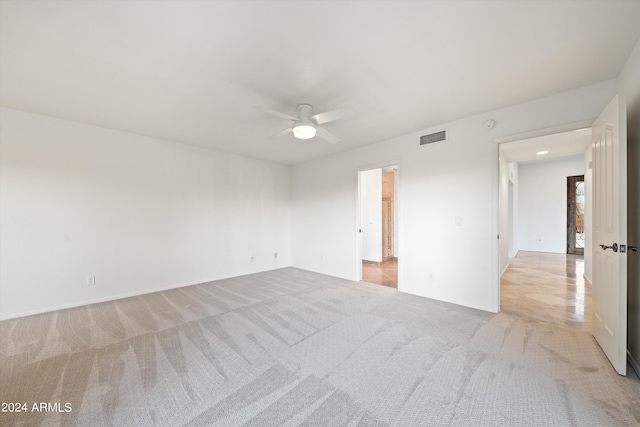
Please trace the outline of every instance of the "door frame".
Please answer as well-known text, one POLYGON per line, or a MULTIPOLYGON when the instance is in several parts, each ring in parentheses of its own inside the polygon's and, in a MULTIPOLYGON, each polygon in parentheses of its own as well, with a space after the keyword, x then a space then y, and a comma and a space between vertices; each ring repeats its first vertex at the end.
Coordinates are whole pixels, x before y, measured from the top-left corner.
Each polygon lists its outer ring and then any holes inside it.
POLYGON ((402 266, 401 262, 402 250, 402 242, 401 191, 401 174, 402 168, 400 160, 393 160, 383 162, 359 166, 355 172, 357 178, 356 207, 355 229, 356 241, 356 252, 355 273, 356 281, 362 281, 363 270, 362 269, 362 254, 361 215, 361 172, 376 169, 381 169, 387 167, 396 166, 397 168, 395 179, 396 181, 394 191, 394 201, 398 222, 398 226, 396 230, 398 244, 396 249, 398 256, 398 285, 397 289, 401 291, 402 275, 402 266))

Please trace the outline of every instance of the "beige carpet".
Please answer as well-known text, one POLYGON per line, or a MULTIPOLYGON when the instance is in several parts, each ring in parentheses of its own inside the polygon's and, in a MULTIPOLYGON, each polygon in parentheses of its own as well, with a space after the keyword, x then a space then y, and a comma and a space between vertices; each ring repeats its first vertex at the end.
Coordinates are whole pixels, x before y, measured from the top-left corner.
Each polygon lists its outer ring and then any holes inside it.
POLYGON ((495 315, 400 293, 387 287, 347 281, 289 268, 126 299, 0 322, 0 394, 2 402, 27 403, 27 412, 15 413, 0 412, 1 426, 102 426, 176 426, 180 425, 205 426, 440 426, 615 426, 640 424, 640 394, 613 371, 589 333, 559 328, 505 314, 495 315), (41 402, 46 404, 42 412, 32 410, 41 402))

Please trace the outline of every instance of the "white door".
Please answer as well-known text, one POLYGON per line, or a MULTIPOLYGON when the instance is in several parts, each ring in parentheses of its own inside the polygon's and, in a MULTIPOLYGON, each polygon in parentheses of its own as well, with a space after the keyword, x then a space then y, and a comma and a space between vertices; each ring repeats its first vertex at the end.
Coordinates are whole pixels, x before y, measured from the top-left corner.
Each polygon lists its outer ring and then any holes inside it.
POLYGON ((626 179, 626 148, 626 107, 617 95, 595 121, 592 128, 593 212, 593 335, 617 372, 621 375, 626 375, 627 313, 627 308, 626 197, 627 186, 626 179))

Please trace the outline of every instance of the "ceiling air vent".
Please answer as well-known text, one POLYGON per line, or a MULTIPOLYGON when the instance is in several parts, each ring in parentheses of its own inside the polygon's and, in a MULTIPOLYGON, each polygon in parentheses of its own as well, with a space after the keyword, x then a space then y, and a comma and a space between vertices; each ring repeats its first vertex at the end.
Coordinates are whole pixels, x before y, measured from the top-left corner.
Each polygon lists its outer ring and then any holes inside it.
POLYGON ((446 130, 442 130, 442 131, 437 132, 426 135, 420 137, 420 146, 421 146, 437 142, 446 141, 447 137, 446 136, 446 130))

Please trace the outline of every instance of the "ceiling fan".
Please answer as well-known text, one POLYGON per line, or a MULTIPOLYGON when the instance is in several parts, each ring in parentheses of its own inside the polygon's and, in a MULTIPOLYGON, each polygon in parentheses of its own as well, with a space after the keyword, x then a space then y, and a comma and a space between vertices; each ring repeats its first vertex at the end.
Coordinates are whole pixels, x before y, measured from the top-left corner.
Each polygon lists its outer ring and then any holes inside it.
POLYGON ((290 115, 266 108, 259 108, 260 110, 280 118, 288 119, 294 122, 292 126, 269 138, 292 133, 297 139, 309 139, 316 136, 333 144, 338 143, 340 139, 323 128, 318 125, 341 119, 346 118, 355 114, 354 110, 349 107, 333 110, 322 113, 311 115, 312 110, 312 106, 307 104, 301 104, 297 106, 300 115, 296 117, 290 115))

